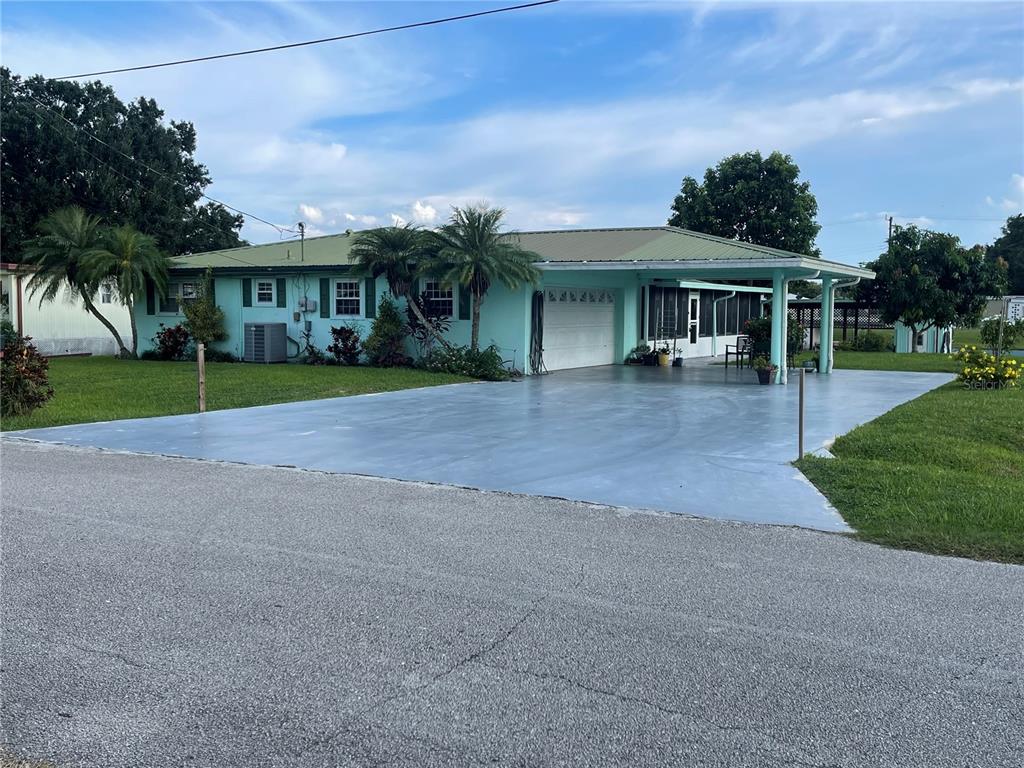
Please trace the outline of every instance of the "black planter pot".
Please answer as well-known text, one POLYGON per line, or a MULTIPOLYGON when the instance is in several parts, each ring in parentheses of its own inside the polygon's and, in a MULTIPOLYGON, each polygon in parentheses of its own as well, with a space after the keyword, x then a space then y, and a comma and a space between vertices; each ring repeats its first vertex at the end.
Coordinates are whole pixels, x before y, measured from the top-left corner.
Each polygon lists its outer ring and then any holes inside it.
POLYGON ((770 383, 773 371, 769 370, 764 370, 760 369, 756 371, 758 379, 759 384, 766 385, 770 383))

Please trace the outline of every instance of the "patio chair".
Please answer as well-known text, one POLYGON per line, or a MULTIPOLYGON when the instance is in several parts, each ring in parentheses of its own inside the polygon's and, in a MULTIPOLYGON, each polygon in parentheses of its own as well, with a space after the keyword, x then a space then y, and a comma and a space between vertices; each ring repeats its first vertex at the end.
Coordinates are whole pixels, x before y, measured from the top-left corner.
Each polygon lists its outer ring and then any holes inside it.
POLYGON ((725 348, 725 365, 728 367, 730 355, 736 358, 736 367, 739 368, 745 359, 750 366, 752 359, 752 351, 753 347, 749 336, 742 335, 738 335, 736 344, 727 344, 725 348))

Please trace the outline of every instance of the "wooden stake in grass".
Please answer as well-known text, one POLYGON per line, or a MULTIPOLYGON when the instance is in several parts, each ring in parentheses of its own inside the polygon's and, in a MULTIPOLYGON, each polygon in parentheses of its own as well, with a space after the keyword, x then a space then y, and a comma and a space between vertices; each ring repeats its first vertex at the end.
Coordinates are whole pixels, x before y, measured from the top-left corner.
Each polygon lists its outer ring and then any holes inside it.
POLYGON ((198 389, 198 396, 199 412, 202 413, 206 411, 206 398, 205 387, 206 383, 205 368, 205 343, 197 343, 197 350, 198 389))

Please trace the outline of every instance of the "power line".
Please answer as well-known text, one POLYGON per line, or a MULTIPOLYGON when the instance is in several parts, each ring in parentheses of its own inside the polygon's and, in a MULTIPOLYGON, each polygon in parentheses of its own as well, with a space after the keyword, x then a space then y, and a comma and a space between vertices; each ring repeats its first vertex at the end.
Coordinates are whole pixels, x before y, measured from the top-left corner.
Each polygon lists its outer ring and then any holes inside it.
MULTIPOLYGON (((909 222, 921 219, 927 219, 940 222, 950 221, 965 222, 963 221, 986 222, 1002 222, 1006 220, 1002 218, 974 217, 957 217, 924 215, 916 216, 894 216, 909 222)), ((869 223, 876 224, 880 223, 884 224, 888 221, 887 217, 874 218, 843 219, 819 224, 820 227, 827 227, 851 224, 860 224, 869 223)))
MULTIPOLYGON (((69 134, 61 130, 58 123, 47 120, 48 124, 59 134, 68 139, 86 154, 110 171, 121 177, 136 187, 140 186, 138 180, 132 178, 91 152, 79 143, 69 134)), ((223 234, 223 231, 195 217, 193 223, 206 228, 212 233, 223 234)), ((172 205, 176 204, 166 196, 148 188, 144 191, 172 205)), ((224 257, 237 262, 246 266, 260 266, 223 252, 224 257)), ((39 112, 40 116, 46 117, 45 113, 39 112)), ((194 215, 198 218, 198 210, 194 215)))
MULTIPOLYGON (((156 175, 175 184, 181 184, 178 180, 152 167, 132 156, 113 146, 89 131, 73 122, 63 115, 29 94, 26 94, 28 98, 54 115, 72 127, 127 159, 156 175)), ((268 225, 280 233, 287 232, 295 233, 295 231, 286 227, 282 227, 260 217, 235 207, 199 191, 200 197, 222 206, 241 215, 268 225)))
POLYGON ((558 2, 560 0, 538 0, 534 2, 430 20, 311 40, 234 52, 178 60, 154 64, 143 65, 57 77, 52 79, 64 80, 167 67, 179 65, 241 56, 321 44, 391 32, 431 26, 546 5, 558 2))

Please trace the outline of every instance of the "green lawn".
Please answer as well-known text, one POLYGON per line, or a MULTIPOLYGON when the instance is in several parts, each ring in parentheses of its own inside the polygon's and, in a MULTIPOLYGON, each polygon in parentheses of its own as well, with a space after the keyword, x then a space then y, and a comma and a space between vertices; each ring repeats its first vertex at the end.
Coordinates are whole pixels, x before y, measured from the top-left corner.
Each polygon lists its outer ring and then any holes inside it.
MULTIPOLYGON (((839 350, 834 353, 834 368, 839 369, 909 371, 936 372, 954 372, 958 370, 956 363, 947 354, 927 353, 863 352, 856 352, 839 350)), ((797 366, 805 359, 816 359, 818 353, 802 352, 795 356, 797 366)))
MULTIPOLYGON (((54 358, 50 366, 50 379, 55 395, 46 405, 28 415, 3 419, 0 429, 13 430, 87 422, 188 413, 197 411, 197 387, 196 364, 187 362, 123 361, 108 357, 54 358)), ((207 368, 207 408, 211 410, 362 394, 468 381, 462 377, 401 368, 381 369, 362 367, 319 367, 289 364, 265 365, 230 363, 208 363, 207 368)))
MULTIPOLYGON (((967 345, 975 345, 981 347, 983 346, 981 339, 981 331, 979 326, 975 328, 959 328, 954 331, 953 342, 954 340, 954 348, 967 345)), ((1015 344, 1015 348, 1020 349, 1024 349, 1024 339, 1015 344)))
POLYGON ((806 457, 796 465, 824 493, 863 540, 940 554, 1024 563, 1024 389, 973 392, 953 382, 900 407, 838 439, 833 449, 836 459, 806 457))

